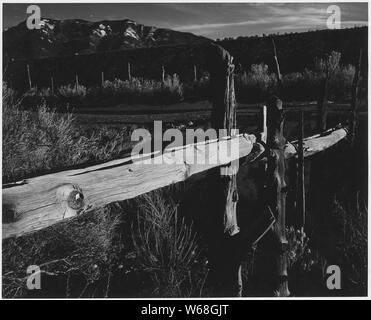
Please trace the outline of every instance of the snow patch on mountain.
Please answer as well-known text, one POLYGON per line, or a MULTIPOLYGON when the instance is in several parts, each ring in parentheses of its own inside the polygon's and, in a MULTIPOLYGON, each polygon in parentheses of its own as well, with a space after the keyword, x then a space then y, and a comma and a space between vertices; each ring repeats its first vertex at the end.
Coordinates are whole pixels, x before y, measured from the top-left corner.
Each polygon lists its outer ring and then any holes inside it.
POLYGON ((49 19, 41 19, 39 24, 41 28, 45 28, 46 27, 51 30, 53 30, 55 28, 54 24, 51 23, 49 19))
POLYGON ((125 31, 124 34, 124 36, 131 37, 137 40, 139 40, 140 39, 136 32, 133 28, 129 26, 125 31))

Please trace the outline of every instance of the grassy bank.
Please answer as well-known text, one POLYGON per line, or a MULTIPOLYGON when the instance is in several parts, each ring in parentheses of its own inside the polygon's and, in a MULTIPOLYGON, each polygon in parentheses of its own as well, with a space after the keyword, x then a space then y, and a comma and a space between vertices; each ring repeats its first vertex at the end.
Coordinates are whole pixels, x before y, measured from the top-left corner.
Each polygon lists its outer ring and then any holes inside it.
POLYGON ((3 182, 9 182, 44 173, 85 163, 108 160, 118 157, 131 149, 130 134, 130 128, 115 129, 103 127, 95 131, 86 129, 82 131, 77 127, 73 114, 69 113, 63 115, 56 113, 54 109, 50 109, 46 104, 35 106, 33 111, 24 110, 22 100, 18 100, 13 91, 3 83, 3 182))

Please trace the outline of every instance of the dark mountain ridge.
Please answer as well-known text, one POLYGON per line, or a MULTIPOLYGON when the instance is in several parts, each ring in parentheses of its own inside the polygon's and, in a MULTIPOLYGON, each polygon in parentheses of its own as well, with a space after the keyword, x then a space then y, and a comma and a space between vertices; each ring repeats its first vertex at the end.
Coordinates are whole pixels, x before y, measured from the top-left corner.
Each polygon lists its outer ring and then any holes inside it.
POLYGON ((40 29, 28 30, 25 20, 14 27, 10 28, 3 33, 4 37, 4 53, 9 59, 32 58, 72 55, 92 53, 117 50, 122 50, 132 48, 144 48, 155 47, 165 45, 172 45, 202 43, 210 40, 206 38, 189 33, 175 31, 168 29, 158 28, 151 26, 146 26, 129 19, 121 20, 91 22, 80 19, 56 20, 45 18, 41 18, 40 29))

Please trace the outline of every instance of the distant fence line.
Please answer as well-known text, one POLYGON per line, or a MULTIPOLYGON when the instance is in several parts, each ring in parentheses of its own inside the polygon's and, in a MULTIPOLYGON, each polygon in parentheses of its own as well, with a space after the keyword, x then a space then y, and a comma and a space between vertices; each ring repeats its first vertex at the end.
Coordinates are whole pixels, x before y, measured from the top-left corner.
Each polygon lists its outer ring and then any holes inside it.
POLYGON ((80 82, 86 86, 92 86, 101 84, 103 71, 105 80, 124 79, 128 79, 131 77, 141 77, 160 80, 163 79, 163 68, 165 67, 166 74, 171 74, 177 73, 185 81, 193 81, 195 77, 195 65, 197 68, 197 73, 199 77, 203 71, 207 71, 207 59, 204 45, 195 45, 193 46, 155 47, 148 50, 142 49, 98 53, 92 54, 58 57, 51 57, 39 59, 30 59, 14 60, 8 59, 4 64, 4 80, 8 81, 13 88, 20 91, 25 91, 29 89, 30 85, 29 81, 30 77, 33 86, 44 87, 50 87, 52 77, 55 87, 72 83, 74 83, 77 74, 80 82), (28 76, 28 68, 30 76, 28 76))

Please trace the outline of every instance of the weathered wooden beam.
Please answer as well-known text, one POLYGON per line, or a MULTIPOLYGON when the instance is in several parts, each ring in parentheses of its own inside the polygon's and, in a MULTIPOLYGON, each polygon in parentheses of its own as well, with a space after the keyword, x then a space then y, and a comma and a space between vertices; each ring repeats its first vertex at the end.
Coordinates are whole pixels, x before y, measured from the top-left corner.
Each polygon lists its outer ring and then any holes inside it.
POLYGON ((235 137, 202 142, 167 150, 164 154, 155 155, 164 164, 157 164, 152 157, 151 164, 142 164, 146 160, 151 160, 151 155, 145 155, 110 161, 106 163, 85 168, 65 171, 28 179, 20 183, 3 187, 3 216, 8 217, 6 222, 3 221, 2 238, 18 236, 44 228, 79 214, 84 211, 103 206, 112 202, 129 199, 159 188, 182 181, 195 174, 229 163, 228 159, 218 157, 218 153, 225 154, 238 139, 239 154, 231 154, 231 161, 249 155, 255 142, 255 136, 242 134, 235 137), (205 164, 196 164, 195 158, 207 160, 205 164))
MULTIPOLYGON (((322 133, 303 139, 303 153, 304 157, 308 157, 325 150, 333 146, 346 137, 348 133, 348 129, 345 127, 341 128, 330 129, 322 133)), ((298 154, 298 140, 286 143, 284 147, 284 153, 286 160, 298 154)))

